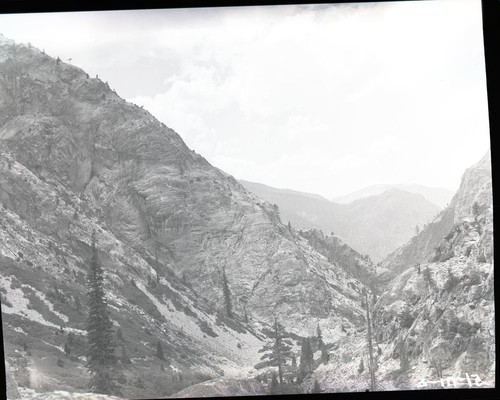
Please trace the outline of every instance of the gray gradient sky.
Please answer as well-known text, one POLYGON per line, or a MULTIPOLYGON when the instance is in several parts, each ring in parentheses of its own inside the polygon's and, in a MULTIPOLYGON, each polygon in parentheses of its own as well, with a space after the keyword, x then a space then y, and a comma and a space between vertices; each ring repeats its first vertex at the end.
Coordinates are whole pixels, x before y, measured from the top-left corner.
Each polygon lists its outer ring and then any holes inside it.
POLYGON ((188 145, 216 166, 238 178, 320 194, 329 198, 379 183, 414 183, 457 190, 463 170, 479 160, 490 147, 480 0, 440 0, 436 1, 320 6, 296 6, 75 13, 0 15, 0 33, 19 42, 28 42, 55 57, 67 60, 106 81, 121 96, 146 108, 160 120, 178 132, 188 145))

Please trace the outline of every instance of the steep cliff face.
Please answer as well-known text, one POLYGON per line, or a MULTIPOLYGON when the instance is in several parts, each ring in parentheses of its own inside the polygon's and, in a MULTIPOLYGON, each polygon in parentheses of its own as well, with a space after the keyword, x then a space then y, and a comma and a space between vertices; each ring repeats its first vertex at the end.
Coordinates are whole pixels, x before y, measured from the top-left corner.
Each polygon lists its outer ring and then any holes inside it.
MULTIPOLYGON (((477 164, 466 170, 462 178, 461 185, 459 189, 452 199, 449 206, 445 209, 431 222, 424 227, 421 232, 407 243, 392 253, 382 262, 381 279, 388 280, 409 267, 429 261, 433 256, 436 248, 444 237, 448 234, 454 225, 465 220, 471 215, 472 205, 476 202, 481 205, 488 205, 492 203, 491 172, 491 157, 489 151, 477 164)), ((491 245, 485 243, 485 250, 491 255, 491 245)))
MULTIPOLYGON (((406 358, 409 370, 405 372, 406 385, 411 386, 423 377, 462 376, 469 374, 477 374, 490 385, 494 383, 494 336, 493 257, 492 253, 493 237, 493 210, 490 161, 488 153, 483 159, 464 173, 461 185, 444 215, 454 215, 450 228, 445 236, 428 244, 434 248, 428 260, 419 258, 420 264, 415 266, 413 257, 403 271, 390 282, 386 291, 375 306, 376 333, 380 342, 390 343, 392 347, 390 356, 400 361, 406 358)), ((398 255, 400 263, 406 253, 404 247, 398 255)), ((415 242, 422 243, 422 239, 418 237, 406 246, 414 246, 415 242)), ((433 224, 444 225, 442 218, 433 224)), ((436 225, 430 224, 426 229, 432 229, 436 225)))

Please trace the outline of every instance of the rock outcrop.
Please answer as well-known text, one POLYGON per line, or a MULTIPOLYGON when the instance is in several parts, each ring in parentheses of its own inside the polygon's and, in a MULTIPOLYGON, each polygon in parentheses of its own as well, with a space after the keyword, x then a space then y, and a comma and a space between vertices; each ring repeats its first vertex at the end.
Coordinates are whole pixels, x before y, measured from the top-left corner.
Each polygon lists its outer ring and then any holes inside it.
MULTIPOLYGON (((404 357, 409 366, 416 367, 418 371, 402 371, 408 374, 407 387, 413 387, 424 372, 429 379, 445 376, 464 377, 466 373, 479 375, 483 381, 494 382, 495 363, 494 331, 493 262, 493 209, 491 179, 491 162, 489 153, 464 173, 460 188, 447 208, 440 217, 393 256, 396 261, 395 267, 403 271, 392 280, 375 306, 376 335, 378 341, 392 344, 391 356, 401 362, 404 357), (439 237, 445 226, 450 227, 444 236, 439 237)), ((390 270, 393 257, 386 261, 390 270)))
MULTIPOLYGON (((473 202, 490 207, 492 200, 491 158, 489 151, 477 164, 466 170, 462 178, 461 185, 459 189, 452 199, 449 206, 442 211, 434 220, 425 226, 419 234, 412 238, 409 242, 392 253, 381 263, 384 270, 383 280, 390 279, 407 268, 429 261, 442 239, 448 234, 455 224, 467 219, 471 215, 473 202)), ((491 255, 491 244, 485 243, 487 250, 491 255)))

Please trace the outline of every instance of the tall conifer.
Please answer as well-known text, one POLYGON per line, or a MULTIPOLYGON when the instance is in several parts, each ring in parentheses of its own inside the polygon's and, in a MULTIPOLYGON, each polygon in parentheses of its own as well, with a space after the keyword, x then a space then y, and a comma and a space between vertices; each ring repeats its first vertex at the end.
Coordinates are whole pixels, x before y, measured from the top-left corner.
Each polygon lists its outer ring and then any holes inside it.
POLYGON ((322 333, 319 324, 318 323, 317 327, 318 349, 321 351, 321 360, 325 365, 329 360, 329 356, 325 343, 324 344, 322 333))
POLYGON ((271 335, 272 341, 268 342, 259 352, 263 352, 265 353, 261 358, 261 360, 269 360, 271 366, 275 366, 278 367, 278 376, 280 388, 283 384, 283 368, 286 364, 286 360, 291 357, 292 344, 289 339, 289 335, 285 331, 283 325, 279 324, 275 316, 273 331, 271 335))
POLYGON ((92 233, 91 255, 87 280, 88 292, 88 299, 89 311, 86 328, 88 345, 87 350, 87 361, 86 366, 91 374, 90 383, 90 390, 95 393, 110 394, 119 394, 119 389, 116 380, 115 370, 116 366, 112 327, 113 326, 108 309, 104 289, 104 276, 102 267, 99 262, 97 253, 95 231, 92 233))
POLYGON ((310 340, 309 338, 305 338, 302 340, 301 351, 299 366, 299 372, 298 381, 300 382, 309 374, 313 371, 314 363, 314 357, 311 346, 310 340))
POLYGON ((232 305, 231 295, 226 274, 225 269, 223 269, 222 280, 222 285, 225 311, 228 318, 233 318, 232 305))

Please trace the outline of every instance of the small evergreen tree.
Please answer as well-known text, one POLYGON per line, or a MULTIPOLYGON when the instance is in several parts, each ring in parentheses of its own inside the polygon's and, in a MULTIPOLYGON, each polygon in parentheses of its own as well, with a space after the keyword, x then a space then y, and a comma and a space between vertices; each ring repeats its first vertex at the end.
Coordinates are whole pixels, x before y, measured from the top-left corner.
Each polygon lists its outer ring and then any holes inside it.
POLYGON ((127 353, 124 345, 122 345, 121 353, 121 357, 120 357, 122 365, 123 364, 132 364, 132 363, 127 353))
POLYGON ((67 337, 67 341, 66 339, 68 345, 71 346, 74 344, 75 340, 75 334, 72 332, 70 332, 67 337))
POLYGON ((58 356, 57 365, 62 368, 64 367, 64 363, 62 359, 59 357, 58 356))
POLYGON ((324 345, 323 341, 322 332, 320 328, 319 324, 317 324, 317 331, 318 349, 320 349, 324 345))
POLYGON ((75 299, 75 307, 76 311, 80 312, 82 307, 80 299, 77 296, 75 299))
POLYGON ((272 395, 280 394, 280 386, 275 372, 273 372, 272 377, 270 383, 269 393, 272 395))
POLYGON ((400 341, 399 346, 400 365, 400 369, 402 373, 408 371, 409 367, 409 359, 407 345, 406 341, 404 338, 400 341))
POLYGON ((141 376, 138 376, 134 383, 134 387, 135 386, 139 388, 145 389, 145 385, 143 380, 141 376))
POLYGON ((291 357, 291 349, 292 344, 289 339, 289 335, 285 331, 283 326, 277 322, 277 318, 275 316, 274 323, 274 328, 271 336, 272 340, 267 343, 259 352, 264 352, 264 354, 261 358, 261 360, 269 360, 271 366, 275 366, 278 367, 278 377, 280 388, 283 384, 283 368, 286 363, 286 359, 291 357))
POLYGON ((247 305, 246 300, 244 303, 244 319, 245 323, 248 323, 247 305))
POLYGON ((458 285, 459 281, 459 279, 452 273, 450 268, 448 268, 447 275, 447 279, 445 283, 444 288, 447 292, 449 292, 458 285))
POLYGON ((65 342, 64 347, 64 351, 67 357, 68 356, 71 354, 71 348, 69 346, 68 342, 65 342))
POLYGON ((88 345, 87 352, 87 361, 86 365, 91 375, 90 384, 90 390, 95 393, 110 394, 120 394, 116 379, 114 372, 116 361, 114 353, 114 347, 112 329, 113 324, 109 315, 104 289, 104 275, 102 267, 99 263, 96 246, 96 236, 94 231, 92 235, 91 252, 91 256, 89 264, 88 281, 88 297, 89 311, 86 328, 88 345))
POLYGON ((314 381, 314 383, 311 393, 321 393, 322 391, 319 383, 316 378, 314 381))
POLYGON ((163 361, 166 361, 163 350, 160 340, 159 342, 158 340, 157 345, 157 354, 156 354, 159 359, 163 361))
POLYGON ((229 318, 233 318, 232 305, 231 294, 226 274, 225 269, 223 269, 222 280, 222 287, 223 291, 224 305, 227 317, 229 318))
POLYGON ((326 364, 329 360, 329 355, 324 342, 323 341, 322 333, 319 325, 318 323, 317 328, 318 348, 321 352, 321 360, 323 364, 326 364))
POLYGON ((310 340, 309 338, 305 338, 302 340, 301 351, 299 366, 299 371, 298 382, 302 382, 305 377, 313 371, 314 363, 314 358, 311 346, 310 340))
POLYGON ((432 276, 432 274, 428 266, 427 266, 423 269, 423 273, 422 274, 429 288, 430 287, 436 287, 436 284, 432 276))
POLYGON ((477 222, 481 211, 481 209, 480 205, 476 202, 474 202, 472 206, 472 213, 476 222, 477 222))
POLYGON ((360 363, 358 369, 358 374, 361 374, 364 370, 364 362, 362 358, 360 361, 360 363))

